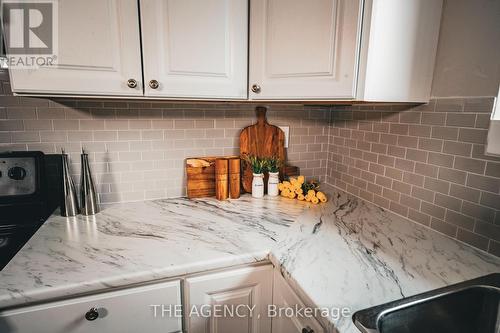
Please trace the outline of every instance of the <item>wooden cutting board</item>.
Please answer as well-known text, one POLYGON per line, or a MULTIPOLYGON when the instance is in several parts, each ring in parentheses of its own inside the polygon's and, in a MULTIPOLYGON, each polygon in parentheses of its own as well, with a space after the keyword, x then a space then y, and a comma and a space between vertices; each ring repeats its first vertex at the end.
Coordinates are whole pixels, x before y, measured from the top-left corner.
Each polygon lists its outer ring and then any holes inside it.
POLYGON ((285 134, 279 127, 269 124, 266 117, 267 107, 257 107, 256 109, 257 123, 243 129, 240 134, 240 157, 242 160, 242 183, 243 189, 247 192, 251 193, 253 175, 251 167, 248 163, 244 162, 246 156, 254 155, 260 158, 267 157, 271 157, 275 156, 284 161, 286 160, 286 154, 284 146, 285 140, 285 134))

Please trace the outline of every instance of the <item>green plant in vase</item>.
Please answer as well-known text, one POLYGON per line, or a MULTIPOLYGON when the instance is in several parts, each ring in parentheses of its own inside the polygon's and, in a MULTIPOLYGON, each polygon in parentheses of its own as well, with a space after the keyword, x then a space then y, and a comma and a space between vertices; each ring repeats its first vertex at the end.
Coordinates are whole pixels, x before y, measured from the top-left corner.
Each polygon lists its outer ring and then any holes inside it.
POLYGON ((283 163, 281 159, 280 159, 275 156, 266 159, 267 169, 269 173, 268 184, 268 188, 267 186, 269 196, 278 196, 279 194, 278 186, 279 182, 279 170, 281 167, 283 163))
POLYGON ((267 171, 267 161, 266 159, 262 159, 256 156, 252 155, 246 157, 246 160, 250 165, 254 174, 261 174, 267 171))
POLYGON ((275 156, 268 158, 266 160, 267 169, 269 173, 277 173, 282 166, 283 165, 283 161, 277 157, 275 156))
POLYGON ((262 198, 264 195, 264 183, 263 179, 264 175, 263 174, 267 169, 267 163, 265 159, 260 159, 259 157, 252 155, 245 157, 246 162, 250 164, 253 172, 252 189, 252 197, 258 198, 262 198))

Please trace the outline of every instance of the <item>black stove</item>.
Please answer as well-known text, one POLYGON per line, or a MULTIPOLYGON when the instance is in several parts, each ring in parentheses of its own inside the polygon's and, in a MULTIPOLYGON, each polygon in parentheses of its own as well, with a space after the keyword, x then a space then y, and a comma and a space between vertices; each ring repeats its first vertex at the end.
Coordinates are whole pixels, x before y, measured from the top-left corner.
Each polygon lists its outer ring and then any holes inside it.
POLYGON ((59 180, 59 168, 60 155, 45 155, 41 152, 23 151, 25 152, 8 152, 0 153, 0 271, 4 268, 8 263, 46 220, 57 206, 60 191, 58 190, 59 180))
POLYGON ((17 253, 23 246, 33 235, 37 231, 41 224, 37 225, 27 226, 22 227, 10 226, 0 226, 0 270, 2 270, 8 263, 17 253))

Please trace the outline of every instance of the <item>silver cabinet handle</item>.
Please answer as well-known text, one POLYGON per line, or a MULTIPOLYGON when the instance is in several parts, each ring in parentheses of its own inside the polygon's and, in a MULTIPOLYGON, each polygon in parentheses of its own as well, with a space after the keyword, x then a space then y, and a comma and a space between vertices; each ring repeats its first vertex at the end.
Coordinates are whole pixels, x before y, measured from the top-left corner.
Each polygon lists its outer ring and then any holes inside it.
POLYGON ((257 93, 257 94, 261 92, 261 87, 259 85, 255 84, 253 84, 251 88, 252 92, 257 93))
POLYGON ((137 82, 135 79, 128 79, 127 82, 127 86, 130 88, 136 88, 138 83, 137 82))
POLYGON ((87 312, 86 312, 85 316, 86 320, 91 321, 92 321, 96 320, 99 316, 99 314, 97 308, 93 307, 87 312))
POLYGON ((159 83, 158 81, 153 79, 154 80, 150 80, 149 83, 150 88, 155 89, 157 89, 159 87, 159 83))

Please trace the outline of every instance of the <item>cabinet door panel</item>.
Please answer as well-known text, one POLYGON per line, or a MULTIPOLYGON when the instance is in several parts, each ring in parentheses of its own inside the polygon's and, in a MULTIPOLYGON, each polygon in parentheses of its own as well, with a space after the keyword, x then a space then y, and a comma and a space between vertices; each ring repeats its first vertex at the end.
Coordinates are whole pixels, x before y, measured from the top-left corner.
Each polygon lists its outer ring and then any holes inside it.
MULTIPOLYGON (((300 316, 275 316, 272 320, 273 333, 302 333, 304 328, 312 329, 316 333, 322 333, 324 330, 317 320, 312 317, 300 316)), ((274 270, 273 302, 277 309, 281 308, 285 309, 286 308, 304 308, 305 306, 298 296, 296 294, 289 286, 278 270, 274 270)))
POLYGON ((161 316, 161 307, 157 308, 157 317, 154 316, 154 308, 150 305, 166 305, 162 308, 167 310, 169 305, 175 305, 180 306, 180 281, 174 281, 147 286, 133 288, 90 296, 22 308, 17 310, 5 311, 0 313, 0 333, 24 333, 28 332, 47 333, 86 333, 90 332, 109 333, 121 332, 126 333, 148 332, 163 333, 178 332, 182 330, 180 317, 161 316), (93 307, 97 308, 99 315, 97 319, 90 321, 85 319, 85 314, 93 307))
POLYGON ((187 331, 191 333, 232 333, 236 332, 259 333, 271 333, 271 321, 266 314, 268 305, 272 303, 272 265, 245 268, 206 275, 187 279, 185 293, 186 317, 187 331), (208 317, 193 315, 189 316, 189 312, 196 313, 201 306, 210 306, 214 309, 225 306, 229 309, 234 309, 236 315, 236 306, 240 306, 238 313, 242 316, 227 316, 221 317, 215 314, 208 317), (246 306, 253 308, 252 313, 246 306))
POLYGON ((146 85, 146 96, 159 96, 179 98, 246 98, 247 76, 247 62, 248 6, 247 0, 141 0, 142 34, 143 39, 144 73, 145 81, 155 80, 159 81, 159 87, 154 89, 146 85))
POLYGON ((310 1, 292 0, 251 0, 250 61, 250 86, 255 84, 261 87, 260 93, 250 92, 250 99, 314 99, 353 98, 355 93, 359 36, 360 0, 314 0, 310 1))
POLYGON ((55 66, 47 66, 36 69, 17 69, 11 66, 10 71, 13 92, 22 93, 63 94, 90 95, 142 95, 142 81, 138 9, 136 1, 132 0, 67 0, 57 2, 58 24, 57 32, 58 36, 57 61, 55 66), (127 85, 127 79, 136 79, 137 87, 130 89, 127 85))

